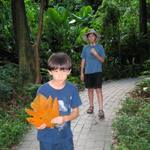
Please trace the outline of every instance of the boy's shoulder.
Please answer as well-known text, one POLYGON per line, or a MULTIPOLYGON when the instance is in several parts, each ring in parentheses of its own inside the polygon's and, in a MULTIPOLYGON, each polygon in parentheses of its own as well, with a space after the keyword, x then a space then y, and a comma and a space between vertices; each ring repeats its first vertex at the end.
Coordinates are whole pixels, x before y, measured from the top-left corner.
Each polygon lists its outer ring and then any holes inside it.
POLYGON ((47 89, 48 85, 48 82, 45 83, 40 85, 38 89, 39 90, 40 90, 43 89, 41 90, 47 89))
POLYGON ((75 85, 67 81, 66 82, 66 86, 72 88, 77 88, 75 85))
POLYGON ((73 84, 67 81, 66 82, 66 88, 72 91, 78 91, 78 88, 73 84))
POLYGON ((100 44, 96 44, 96 46, 100 47, 104 47, 100 44))
POLYGON ((90 46, 89 44, 87 45, 86 45, 83 47, 84 49, 90 46))
POLYGON ((41 87, 45 87, 48 86, 48 82, 41 84, 40 88, 41 87))

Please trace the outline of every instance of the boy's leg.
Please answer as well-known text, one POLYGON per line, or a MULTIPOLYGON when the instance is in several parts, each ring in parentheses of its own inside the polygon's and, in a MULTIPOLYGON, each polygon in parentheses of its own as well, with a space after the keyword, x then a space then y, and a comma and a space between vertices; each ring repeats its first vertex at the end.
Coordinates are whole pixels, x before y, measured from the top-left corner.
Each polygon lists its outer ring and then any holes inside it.
POLYGON ((99 105, 100 110, 103 110, 103 100, 102 89, 101 88, 97 88, 96 91, 99 105))
POLYGON ((98 116, 101 118, 105 117, 104 116, 103 107, 103 99, 102 88, 97 88, 96 91, 99 105, 99 112, 98 116))
POLYGON ((71 137, 70 139, 62 140, 61 142, 61 146, 60 150, 74 150, 74 148, 73 139, 71 137))
POLYGON ((94 104, 93 103, 94 92, 94 88, 89 88, 88 90, 89 102, 90 106, 87 111, 87 113, 91 114, 92 113, 93 113, 94 104))
POLYGON ((93 80, 94 82, 93 78, 93 74, 85 74, 85 81, 84 79, 85 83, 85 87, 88 88, 88 92, 89 102, 90 105, 87 111, 87 113, 91 114, 92 112, 93 114, 93 105, 94 107, 93 102, 94 93, 94 89, 93 80))
POLYGON ((40 140, 40 150, 59 150, 60 148, 60 144, 53 143, 49 142, 41 142, 40 140))
POLYGON ((89 100, 90 106, 94 106, 93 102, 94 92, 94 88, 89 88, 88 91, 89 100))
POLYGON ((68 139, 63 140, 59 143, 43 142, 40 142, 40 150, 74 150, 73 139, 71 138, 69 139, 68 139))

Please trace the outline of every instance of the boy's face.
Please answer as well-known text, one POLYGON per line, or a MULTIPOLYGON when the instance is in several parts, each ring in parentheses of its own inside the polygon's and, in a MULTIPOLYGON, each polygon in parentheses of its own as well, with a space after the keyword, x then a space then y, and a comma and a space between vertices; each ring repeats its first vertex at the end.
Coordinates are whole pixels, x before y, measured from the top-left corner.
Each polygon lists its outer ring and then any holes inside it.
POLYGON ((96 35, 92 33, 88 35, 88 40, 89 38, 90 43, 95 42, 96 36, 96 35))
POLYGON ((63 70, 58 69, 54 70, 48 71, 50 75, 52 75, 54 81, 58 83, 56 84, 64 84, 65 80, 66 80, 68 75, 70 74, 71 70, 63 70))

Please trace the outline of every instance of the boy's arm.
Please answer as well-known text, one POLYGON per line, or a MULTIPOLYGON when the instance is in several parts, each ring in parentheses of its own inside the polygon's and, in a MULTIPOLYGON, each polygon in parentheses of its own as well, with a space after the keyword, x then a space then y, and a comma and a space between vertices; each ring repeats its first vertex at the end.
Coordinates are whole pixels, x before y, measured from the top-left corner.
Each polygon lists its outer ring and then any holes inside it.
POLYGON ((80 77, 81 81, 84 81, 84 69, 85 63, 85 59, 82 59, 81 64, 81 76, 80 77))
MULTIPOLYGON (((68 121, 70 121, 78 117, 79 113, 79 108, 78 107, 74 109, 73 109, 71 114, 66 116, 61 116, 57 117, 52 120, 51 119, 51 123, 58 124, 62 124, 68 121)), ((43 123, 40 127, 37 127, 37 129, 42 130, 40 129, 45 129, 46 128, 46 124, 43 123)))
POLYGON ((97 59, 103 63, 104 62, 104 58, 99 56, 93 47, 91 50, 91 53, 97 57, 97 59))
POLYGON ((70 115, 62 116, 57 117, 52 120, 51 123, 58 124, 62 124, 69 121, 73 120, 78 117, 79 113, 79 108, 78 107, 74 109, 73 109, 71 114, 70 115))

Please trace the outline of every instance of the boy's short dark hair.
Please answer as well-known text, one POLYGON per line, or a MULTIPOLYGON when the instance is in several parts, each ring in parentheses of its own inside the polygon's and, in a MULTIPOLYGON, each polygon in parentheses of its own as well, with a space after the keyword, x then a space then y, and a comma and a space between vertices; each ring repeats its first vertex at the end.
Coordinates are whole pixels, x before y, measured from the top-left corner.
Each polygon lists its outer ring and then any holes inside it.
POLYGON ((91 33, 87 34, 87 39, 89 35, 92 34, 93 34, 97 37, 98 36, 94 33, 91 33))
POLYGON ((56 53, 52 54, 48 60, 48 70, 51 70, 49 71, 58 69, 63 70, 70 70, 72 66, 71 58, 65 53, 61 52, 56 53))

